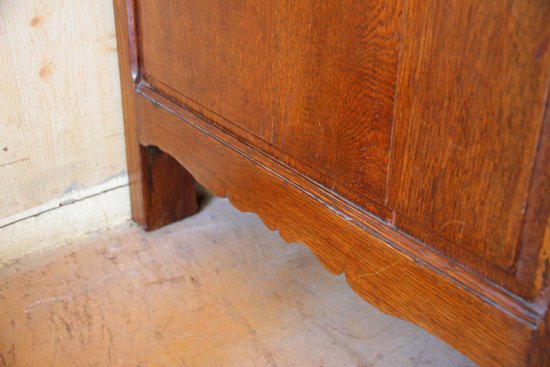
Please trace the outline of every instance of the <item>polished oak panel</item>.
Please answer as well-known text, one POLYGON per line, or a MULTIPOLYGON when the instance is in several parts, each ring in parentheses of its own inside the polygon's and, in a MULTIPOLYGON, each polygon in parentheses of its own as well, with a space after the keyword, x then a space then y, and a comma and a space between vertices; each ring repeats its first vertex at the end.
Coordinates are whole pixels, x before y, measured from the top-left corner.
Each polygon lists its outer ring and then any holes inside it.
POLYGON ((524 215, 542 123, 550 70, 550 2, 545 0, 519 1, 490 0, 481 2, 450 0, 446 1, 409 1, 404 12, 404 45, 401 62, 396 114, 394 150, 390 183, 389 204, 398 212, 396 226, 458 260, 465 261, 482 269, 482 260, 507 270, 514 270, 519 236, 524 215))
POLYGON ((398 59, 401 22, 400 2, 395 0, 322 2, 290 1, 168 1, 140 0, 138 4, 142 62, 144 79, 160 90, 191 107, 241 138, 260 146, 266 151, 327 187, 343 194, 370 209, 370 202, 384 203, 398 59))
POLYGON ((140 56, 144 79, 159 89, 180 100, 210 111, 214 120, 231 131, 240 132, 246 131, 259 138, 269 140, 272 133, 273 121, 271 105, 273 83, 271 75, 273 60, 276 54, 273 29, 275 25, 276 2, 247 0, 242 1, 190 0, 171 0, 167 1, 139 0, 137 4, 139 24, 140 56))
POLYGON ((384 203, 397 69, 401 22, 401 3, 395 0, 357 1, 291 1, 279 2, 279 15, 276 26, 279 53, 275 67, 277 111, 273 144, 289 155, 325 174, 324 176, 313 175, 296 164, 299 169, 329 188, 344 195, 356 203, 369 205, 359 197, 363 195, 380 204, 384 203))

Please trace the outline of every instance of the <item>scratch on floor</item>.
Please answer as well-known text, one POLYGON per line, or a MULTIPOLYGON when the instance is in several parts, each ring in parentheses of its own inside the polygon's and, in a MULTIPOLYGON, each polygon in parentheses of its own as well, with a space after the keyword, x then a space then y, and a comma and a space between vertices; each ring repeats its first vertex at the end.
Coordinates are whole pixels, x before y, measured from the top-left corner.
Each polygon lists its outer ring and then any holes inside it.
POLYGON ((23 162, 31 160, 30 159, 30 157, 25 157, 27 158, 24 158, 8 162, 4 163, 5 164, 0 164, 0 168, 1 168, 12 165, 14 164, 23 162))
POLYGON ((30 304, 26 307, 25 308, 25 313, 28 313, 27 314, 31 312, 35 309, 42 306, 64 301, 68 301, 72 299, 73 298, 72 296, 62 295, 63 296, 48 297, 50 298, 41 299, 30 304))
POLYGON ((145 285, 156 285, 166 283, 179 282, 185 279, 185 275, 180 276, 166 278, 162 278, 152 281, 145 283, 145 285))

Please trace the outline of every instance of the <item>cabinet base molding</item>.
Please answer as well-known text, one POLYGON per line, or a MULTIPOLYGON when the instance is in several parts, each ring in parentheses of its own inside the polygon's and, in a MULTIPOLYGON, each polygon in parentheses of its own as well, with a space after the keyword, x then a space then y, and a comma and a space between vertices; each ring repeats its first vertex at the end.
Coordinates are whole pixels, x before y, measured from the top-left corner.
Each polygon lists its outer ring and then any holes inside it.
MULTIPOLYGON (((368 302, 386 313, 412 322, 436 335, 480 364, 489 366, 541 364, 547 353, 546 324, 545 314, 549 298, 543 296, 532 302, 527 302, 490 283, 479 279, 444 257, 419 245, 401 233, 381 222, 286 166, 274 160, 177 104, 145 84, 137 87, 136 114, 140 145, 154 146, 173 157, 201 184, 218 197, 227 197, 238 210, 257 213, 270 229, 279 231, 285 241, 302 243, 308 246, 326 268, 334 274, 344 273, 351 288, 368 302)), ((168 201, 167 205, 174 205, 175 201, 168 201)))

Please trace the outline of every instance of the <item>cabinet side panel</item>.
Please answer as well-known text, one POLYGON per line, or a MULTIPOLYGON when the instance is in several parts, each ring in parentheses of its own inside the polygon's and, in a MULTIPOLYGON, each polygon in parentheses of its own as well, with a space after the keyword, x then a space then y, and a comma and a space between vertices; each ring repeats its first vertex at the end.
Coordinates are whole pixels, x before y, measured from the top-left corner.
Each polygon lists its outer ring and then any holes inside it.
POLYGON ((217 0, 191 1, 167 1, 139 0, 138 5, 140 24, 140 54, 144 79, 153 87, 245 141, 259 148, 328 188, 369 209, 372 202, 383 204, 385 198, 388 158, 393 115, 401 25, 401 1, 391 0, 323 2, 311 1, 251 1, 226 2, 217 0))
POLYGON ((509 271, 513 269, 541 125, 549 70, 550 3, 544 0, 524 1, 507 1, 493 0, 480 2, 452 0, 448 1, 410 1, 404 11, 404 45, 397 99, 394 148, 388 201, 396 210, 398 227, 456 259, 479 265, 480 259, 509 271))

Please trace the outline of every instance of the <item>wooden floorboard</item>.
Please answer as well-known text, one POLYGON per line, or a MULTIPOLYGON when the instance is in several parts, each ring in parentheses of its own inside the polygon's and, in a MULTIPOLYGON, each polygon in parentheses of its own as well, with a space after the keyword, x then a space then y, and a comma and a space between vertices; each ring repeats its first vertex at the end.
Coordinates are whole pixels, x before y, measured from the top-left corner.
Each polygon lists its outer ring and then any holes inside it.
POLYGON ((281 366, 368 367, 383 366, 472 366, 472 362, 437 339, 412 324, 382 314, 355 295, 342 277, 329 274, 304 245, 284 244, 276 232, 270 232, 254 214, 236 212, 226 200, 214 199, 196 216, 151 233, 145 233, 135 226, 118 233, 36 255, 0 269, 0 366, 281 366))

